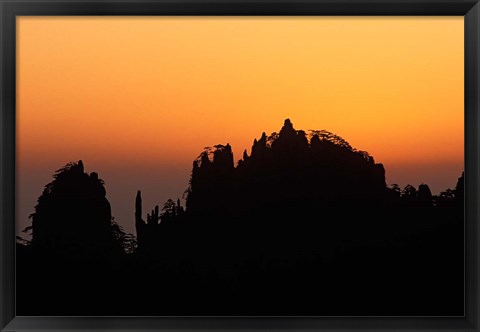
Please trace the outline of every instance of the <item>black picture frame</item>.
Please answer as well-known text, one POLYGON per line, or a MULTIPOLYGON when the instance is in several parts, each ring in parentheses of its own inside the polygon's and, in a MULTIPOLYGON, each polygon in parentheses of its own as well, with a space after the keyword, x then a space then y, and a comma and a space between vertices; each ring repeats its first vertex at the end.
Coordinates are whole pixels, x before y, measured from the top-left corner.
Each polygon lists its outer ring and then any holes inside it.
POLYGON ((105 0, 101 1, 83 0, 0 0, 1 42, 1 88, 0 183, 1 191, 0 210, 1 214, 0 227, 0 327, 1 331, 70 330, 82 331, 105 330, 171 330, 180 331, 205 329, 212 330, 336 330, 406 330, 479 331, 479 226, 478 204, 479 200, 479 165, 480 121, 479 114, 480 8, 479 0, 309 0, 239 0, 229 1, 207 0, 105 0), (441 16, 460 15, 465 17, 465 187, 466 194, 465 209, 465 317, 314 317, 231 317, 16 317, 15 312, 15 140, 16 125, 15 121, 16 53, 16 16, 24 15, 139 15, 349 15, 414 15, 441 16))

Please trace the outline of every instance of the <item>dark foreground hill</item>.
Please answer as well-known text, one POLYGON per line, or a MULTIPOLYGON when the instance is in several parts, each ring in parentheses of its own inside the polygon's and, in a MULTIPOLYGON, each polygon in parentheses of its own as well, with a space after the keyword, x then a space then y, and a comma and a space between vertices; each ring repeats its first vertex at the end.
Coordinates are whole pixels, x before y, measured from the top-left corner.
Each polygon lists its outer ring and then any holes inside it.
POLYGON ((230 145, 218 145, 207 149, 194 161, 184 209, 178 201, 169 200, 161 210, 157 205, 144 219, 141 193, 137 192, 135 217, 138 246, 132 253, 130 239, 112 222, 103 184, 95 174, 86 175, 81 164, 73 164, 61 171, 40 198, 33 217, 33 238, 30 246, 18 246, 18 314, 31 315, 369 315, 463 315, 463 174, 455 188, 433 197, 427 185, 388 188, 385 183, 385 170, 368 153, 356 150, 340 137, 326 131, 312 131, 308 134, 295 128, 288 119, 279 132, 255 140, 250 155, 245 152, 236 167, 230 145), (77 246, 70 247, 73 233, 77 246), (118 251, 118 247, 128 249, 129 254, 118 251), (44 249, 49 242, 50 253, 44 249))

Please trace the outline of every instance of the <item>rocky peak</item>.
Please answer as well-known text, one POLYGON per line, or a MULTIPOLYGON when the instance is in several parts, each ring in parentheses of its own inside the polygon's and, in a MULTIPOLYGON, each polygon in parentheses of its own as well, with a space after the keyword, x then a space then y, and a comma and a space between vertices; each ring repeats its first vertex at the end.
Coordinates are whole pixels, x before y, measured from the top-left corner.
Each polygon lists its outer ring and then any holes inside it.
POLYGON ((283 138, 292 137, 296 135, 296 131, 293 126, 293 125, 289 118, 285 119, 284 124, 281 130, 280 131, 280 138, 283 138))

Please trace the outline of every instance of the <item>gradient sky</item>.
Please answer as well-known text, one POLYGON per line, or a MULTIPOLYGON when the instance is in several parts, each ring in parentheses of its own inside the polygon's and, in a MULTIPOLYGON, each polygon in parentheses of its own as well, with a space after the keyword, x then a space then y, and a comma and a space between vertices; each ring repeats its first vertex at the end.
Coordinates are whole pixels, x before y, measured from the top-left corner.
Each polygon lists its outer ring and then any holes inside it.
POLYGON ((181 197, 188 184, 192 162, 207 146, 230 143, 237 161, 245 148, 249 153, 253 139, 280 129, 285 118, 290 118, 296 129, 325 129, 343 137, 355 148, 366 151, 385 166, 387 183, 412 184, 428 183, 434 194, 454 186, 463 169, 464 145, 464 86, 463 17, 17 17, 17 232, 29 224, 28 218, 45 184, 51 181, 53 172, 71 161, 83 160, 87 172, 96 171, 106 184, 107 194, 117 221, 129 232, 134 232, 134 203, 136 190, 143 190, 144 214, 156 204, 162 205, 169 198, 181 197))

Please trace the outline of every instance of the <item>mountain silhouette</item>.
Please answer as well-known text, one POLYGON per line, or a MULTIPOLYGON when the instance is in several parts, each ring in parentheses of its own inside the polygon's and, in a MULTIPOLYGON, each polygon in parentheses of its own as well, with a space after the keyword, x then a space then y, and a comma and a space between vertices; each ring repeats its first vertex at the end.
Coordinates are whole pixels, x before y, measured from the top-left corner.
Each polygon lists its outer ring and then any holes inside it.
POLYGON ((245 151, 236 165, 229 143, 206 147, 194 161, 184 208, 179 200, 170 199, 161 207, 157 205, 145 215, 141 191, 134 197, 136 241, 113 221, 103 182, 96 173, 85 174, 82 161, 68 164, 57 172, 40 197, 32 215, 32 241, 19 241, 17 245, 17 315, 371 315, 463 315, 464 173, 459 178, 455 187, 433 196, 427 184, 400 186, 385 184, 385 168, 366 152, 357 150, 341 137, 325 130, 298 131, 287 118, 281 130, 254 140, 250 154, 245 151))
POLYGON ((193 165, 191 183, 187 198, 187 213, 194 215, 208 213, 206 206, 213 208, 211 202, 216 202, 215 211, 236 214, 256 210, 274 209, 279 212, 325 207, 346 207, 374 205, 380 205, 386 190, 385 171, 382 164, 376 164, 373 158, 365 152, 355 150, 342 138, 326 131, 312 131, 308 136, 303 130, 295 130, 288 118, 278 134, 274 133, 268 137, 264 132, 259 140, 254 140, 250 156, 245 152, 237 167, 233 167, 233 157, 230 145, 216 145, 214 151, 204 151, 193 165), (212 161, 208 158, 209 154, 213 154, 212 161))
POLYGON ((81 160, 76 163, 70 163, 57 171, 52 182, 47 184, 35 207, 35 212, 30 216, 32 220, 32 247, 49 255, 64 255, 70 258, 74 257, 88 259, 117 254, 123 250, 121 246, 115 239, 111 224, 112 218, 110 204, 106 198, 106 192, 103 181, 98 178, 98 174, 94 172, 88 174, 84 172, 83 162, 81 160))
MULTIPOLYGON (((390 217, 392 209, 432 208, 435 200, 428 186, 422 183, 417 189, 409 184, 403 189, 386 187, 384 167, 366 152, 354 149, 349 143, 339 136, 324 130, 310 130, 309 134, 302 130, 296 130, 290 120, 286 119, 279 133, 275 132, 268 136, 264 133, 253 142, 250 155, 245 151, 235 167, 231 145, 219 144, 205 149, 193 163, 189 187, 186 192, 186 209, 174 203, 168 226, 158 215, 158 205, 154 208, 146 224, 141 217, 141 195, 137 194, 136 226, 139 250, 163 250, 169 248, 201 247, 206 248, 225 247, 238 249, 255 248, 314 248, 337 245, 353 235, 360 222, 371 226, 390 217), (343 232, 332 236, 333 229, 339 225, 329 220, 342 219, 343 232), (324 244, 317 241, 325 235, 324 244)), ((373 230, 367 236, 372 237, 377 231, 373 230)))

